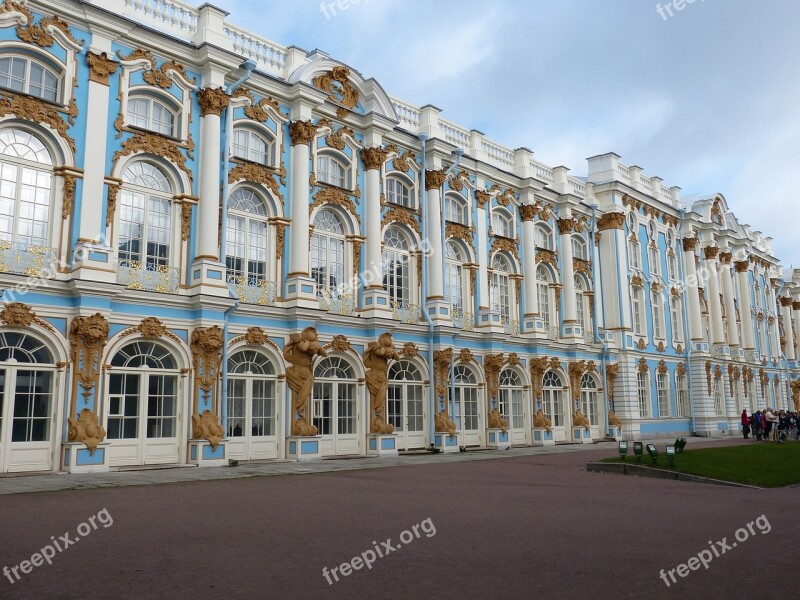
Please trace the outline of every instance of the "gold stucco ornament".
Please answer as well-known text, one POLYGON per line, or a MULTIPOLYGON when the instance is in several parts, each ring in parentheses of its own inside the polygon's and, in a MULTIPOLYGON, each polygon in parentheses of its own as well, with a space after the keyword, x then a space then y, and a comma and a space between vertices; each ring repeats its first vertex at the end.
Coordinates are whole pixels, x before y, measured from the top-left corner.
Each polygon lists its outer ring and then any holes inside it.
POLYGON ((383 333, 376 342, 374 341, 369 343, 365 352, 363 363, 368 369, 365 376, 367 387, 370 393, 371 407, 370 432, 377 434, 390 434, 394 432, 394 425, 385 422, 385 411, 388 389, 388 365, 390 360, 399 360, 400 356, 394 348, 392 337, 390 333, 383 333))
POLYGON ((83 442, 89 450, 90 455, 93 455, 98 445, 105 439, 106 433, 105 429, 98 423, 98 416, 92 411, 85 407, 76 419, 72 417, 68 417, 68 440, 74 442, 83 442))
POLYGON ((286 369, 287 382, 292 393, 292 415, 293 421, 291 434, 295 436, 312 436, 317 434, 316 426, 309 424, 307 418, 308 402, 314 382, 314 374, 311 366, 315 356, 327 357, 327 353, 318 341, 316 327, 307 327, 301 333, 292 335, 283 352, 284 357, 292 366, 286 369))

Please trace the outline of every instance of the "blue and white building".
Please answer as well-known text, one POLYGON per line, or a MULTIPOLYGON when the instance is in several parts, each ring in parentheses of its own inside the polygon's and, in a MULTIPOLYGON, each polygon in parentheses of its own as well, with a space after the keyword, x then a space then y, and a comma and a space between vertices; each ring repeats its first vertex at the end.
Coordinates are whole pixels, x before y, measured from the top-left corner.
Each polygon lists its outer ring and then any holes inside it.
POLYGON ((387 447, 444 449, 592 440, 620 433, 630 439, 737 431, 741 408, 788 407, 800 370, 796 341, 800 335, 800 271, 786 272, 772 253, 770 238, 739 222, 719 192, 684 206, 678 191, 612 153, 588 158, 588 178, 537 161, 528 148, 506 149, 477 132, 448 121, 435 106, 416 107, 388 95, 382 84, 325 54, 284 47, 236 25, 226 12, 209 4, 197 7, 170 0, 6 0, 0 9, 0 282, 5 302, 0 318, 0 472, 82 470, 165 463, 219 464, 228 459, 282 459, 299 454, 283 350, 292 336, 313 325, 328 355, 316 358, 308 415, 319 433, 308 441, 324 456, 370 453, 371 410, 363 357, 368 344, 389 331, 401 358, 391 362, 385 420, 395 427, 387 447))

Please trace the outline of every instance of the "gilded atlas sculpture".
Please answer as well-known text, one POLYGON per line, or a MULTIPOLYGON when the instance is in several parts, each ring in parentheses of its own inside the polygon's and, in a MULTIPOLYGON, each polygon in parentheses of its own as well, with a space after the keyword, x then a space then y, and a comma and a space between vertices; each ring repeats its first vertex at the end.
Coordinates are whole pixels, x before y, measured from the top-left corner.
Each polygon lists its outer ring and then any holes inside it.
POLYGON ((294 417, 291 432, 293 436, 309 437, 317 435, 317 427, 308 423, 308 404, 314 381, 314 375, 311 366, 316 356, 326 357, 327 353, 318 341, 316 327, 307 327, 301 333, 292 335, 283 352, 284 357, 292 366, 286 369, 287 382, 292 393, 292 413, 294 417))
POLYGON ((575 407, 572 411, 572 423, 575 428, 581 427, 588 431, 590 430, 590 422, 583 413, 579 405, 580 391, 580 385, 581 377, 587 369, 586 361, 579 361, 569 365, 568 369, 570 380, 572 387, 572 393, 575 407))
POLYGON ((795 412, 800 411, 800 380, 796 380, 791 383, 792 400, 793 400, 795 412))
POLYGON ((447 410, 447 403, 446 399, 449 391, 449 384, 450 364, 453 358, 452 351, 452 347, 447 349, 434 352, 435 385, 436 395, 444 408, 435 415, 435 430, 438 432, 447 432, 451 438, 456 436, 456 427, 447 410))
POLYGON ((533 418, 535 428, 540 429, 545 429, 548 433, 552 433, 552 421, 543 412, 541 403, 543 383, 543 377, 550 365, 550 361, 545 357, 537 357, 530 360, 530 368, 533 385, 534 395, 537 407, 537 410, 533 418))
POLYGON ((500 372, 504 363, 504 355, 501 353, 484 357, 484 367, 488 390, 489 411, 488 414, 488 428, 501 429, 503 433, 507 433, 507 421, 500 412, 499 408, 493 405, 496 405, 499 389, 499 378, 500 372))
POLYGON ((377 341, 370 342, 365 350, 363 363, 367 369, 365 377, 367 387, 370 393, 371 405, 371 417, 370 432, 374 434, 390 434, 394 432, 394 426, 386 422, 384 417, 388 391, 388 368, 390 360, 399 360, 400 356, 394 347, 391 334, 387 332, 381 335, 377 341))

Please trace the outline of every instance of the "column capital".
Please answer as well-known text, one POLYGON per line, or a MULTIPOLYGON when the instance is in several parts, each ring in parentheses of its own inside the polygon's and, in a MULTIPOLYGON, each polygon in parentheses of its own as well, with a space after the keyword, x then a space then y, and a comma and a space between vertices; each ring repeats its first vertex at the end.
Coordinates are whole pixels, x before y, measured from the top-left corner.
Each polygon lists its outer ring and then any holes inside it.
POLYGON ((727 265, 731 264, 732 260, 732 256, 733 256, 731 252, 720 252, 719 257, 720 261, 723 265, 727 265))
POLYGON ((557 221, 560 235, 569 235, 576 229, 577 221, 573 218, 562 218, 557 221))
POLYGON ((228 105, 230 101, 230 97, 222 87, 215 88, 208 87, 198 90, 198 100, 201 110, 201 116, 213 115, 220 116, 222 112, 228 105))
POLYGON ((800 311, 800 301, 793 301, 792 303, 792 307, 794 311, 800 311))
POLYGON ((440 170, 426 170, 425 177, 425 183, 426 191, 439 189, 443 186, 446 180, 446 171, 442 169, 440 170))
POLYGON ((316 135, 317 131, 317 127, 310 121, 305 121, 299 120, 297 121, 292 121, 290 124, 289 130, 292 146, 299 145, 309 145, 316 135))
POLYGON ((107 86, 109 85, 109 76, 115 72, 118 65, 106 52, 96 53, 90 50, 86 55, 87 64, 90 70, 89 75, 89 80, 107 86))
POLYGON ((692 252, 696 250, 698 243, 698 238, 694 237, 689 238, 683 238, 683 250, 686 252, 692 252))
POLYGON ((779 304, 783 307, 787 307, 792 308, 794 303, 792 298, 790 297, 779 297, 778 300, 779 304))
POLYGON ((386 161, 389 152, 390 151, 381 147, 374 147, 370 148, 364 148, 361 152, 361 156, 365 166, 365 170, 369 171, 372 170, 379 170, 386 161))
POLYGON ((734 266, 737 273, 746 273, 749 269, 749 264, 750 266, 749 260, 743 260, 741 261, 735 261, 734 266))
POLYGON ((530 204, 522 204, 519 209, 522 221, 534 221, 537 211, 536 205, 530 204))
POLYGON ((604 231, 614 229, 622 230, 625 222, 625 213, 621 212, 611 212, 603 215, 599 220, 597 226, 598 231, 604 231))
POLYGON ((706 246, 703 250, 706 260, 713 260, 717 258, 719 253, 719 248, 715 246, 706 246))

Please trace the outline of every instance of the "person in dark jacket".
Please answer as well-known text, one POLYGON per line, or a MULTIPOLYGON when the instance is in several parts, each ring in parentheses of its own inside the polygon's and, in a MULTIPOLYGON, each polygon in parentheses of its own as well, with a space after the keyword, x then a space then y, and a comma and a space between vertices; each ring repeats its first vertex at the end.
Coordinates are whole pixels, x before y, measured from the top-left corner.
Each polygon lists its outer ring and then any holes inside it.
POLYGON ((762 441, 762 425, 763 417, 760 410, 758 410, 754 413, 753 420, 754 418, 753 432, 757 441, 762 441))
POLYGON ((750 420, 747 414, 747 410, 743 409, 741 416, 741 422, 744 439, 748 439, 750 431, 750 420))

